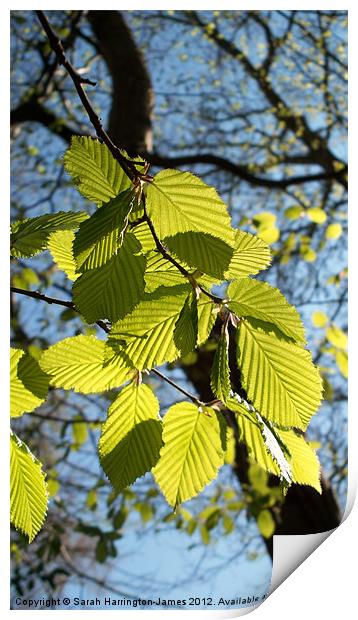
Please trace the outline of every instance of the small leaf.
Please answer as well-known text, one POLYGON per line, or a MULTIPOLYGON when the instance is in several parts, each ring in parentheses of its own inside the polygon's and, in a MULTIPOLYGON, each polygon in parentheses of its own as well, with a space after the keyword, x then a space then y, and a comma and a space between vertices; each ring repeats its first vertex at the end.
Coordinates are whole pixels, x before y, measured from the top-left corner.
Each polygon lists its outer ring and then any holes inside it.
POLYGON ((284 215, 287 219, 292 220, 296 220, 300 217, 303 212, 302 208, 298 206, 293 206, 288 208, 284 211, 284 215))
POLYGON ((275 523, 273 518, 269 510, 265 509, 259 513, 257 520, 258 527, 263 537, 268 539, 272 536, 275 530, 275 523))
POLYGON ((17 417, 26 412, 31 412, 44 402, 48 393, 49 378, 41 368, 36 360, 30 355, 25 353, 23 350, 10 348, 10 391, 11 417, 17 417))
POLYGON ((326 329, 326 336, 331 344, 339 349, 346 350, 348 345, 348 341, 347 334, 336 325, 332 325, 326 329))
POLYGON ((314 326, 318 328, 322 328, 323 327, 327 324, 328 320, 328 316, 323 312, 319 311, 316 311, 312 313, 311 319, 314 326))
POLYGON ((88 435, 88 431, 86 423, 81 416, 78 416, 74 419, 78 420, 72 425, 72 434, 74 445, 74 449, 78 449, 87 441, 88 435))
POLYGON ((225 403, 231 391, 229 361, 228 359, 229 343, 229 334, 228 334, 227 325, 223 330, 220 336, 214 358, 211 374, 211 387, 214 394, 224 403, 225 403))
POLYGON ((142 384, 138 385, 132 383, 123 388, 108 410, 108 417, 102 428, 99 444, 99 453, 101 465, 114 488, 119 491, 132 484, 138 477, 142 476, 147 472, 157 463, 162 442, 161 435, 163 426, 159 417, 159 403, 149 386, 142 384))
POLYGON ((10 503, 11 521, 15 528, 28 536, 30 543, 42 527, 46 514, 48 501, 46 483, 41 463, 34 457, 26 445, 15 435, 11 435, 10 442, 10 503))
POLYGON ((164 445, 160 453, 160 458, 153 472, 158 484, 170 505, 174 507, 198 494, 209 482, 216 478, 219 469, 224 462, 225 444, 225 425, 222 416, 214 410, 209 408, 200 408, 194 404, 182 402, 175 405, 170 408, 164 418, 163 425, 163 437, 164 445))
POLYGON ((342 234, 343 230, 342 229, 342 225, 339 223, 333 223, 335 224, 330 224, 327 228, 325 234, 326 238, 330 240, 335 240, 339 238, 342 234))
POLYGON ((306 214, 309 219, 313 222, 319 224, 321 224, 325 222, 327 218, 327 215, 323 209, 317 207, 313 207, 306 210, 306 214))
POLYGON ((56 387, 61 387, 68 390, 72 388, 75 392, 90 393, 102 392, 119 386, 128 380, 131 368, 123 351, 111 360, 105 362, 105 343, 92 336, 81 335, 62 340, 48 348, 43 354, 40 360, 40 366, 50 377, 50 383, 56 387))

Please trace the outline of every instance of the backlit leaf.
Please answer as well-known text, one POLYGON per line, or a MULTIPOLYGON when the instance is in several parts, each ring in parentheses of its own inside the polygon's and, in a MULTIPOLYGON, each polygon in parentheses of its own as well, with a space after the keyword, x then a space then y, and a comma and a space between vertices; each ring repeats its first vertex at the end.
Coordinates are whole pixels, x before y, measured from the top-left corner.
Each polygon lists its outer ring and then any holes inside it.
POLYGON ((220 399, 224 403, 225 403, 231 391, 229 363, 228 357, 229 341, 229 335, 226 327, 222 332, 219 339, 213 362, 211 374, 211 388, 216 397, 220 399))
POLYGON ((64 339, 48 348, 43 354, 40 360, 40 366, 50 377, 51 385, 69 390, 72 389, 76 392, 89 393, 101 392, 121 385, 130 378, 132 373, 130 365, 123 351, 111 360, 105 360, 105 343, 92 336, 81 335, 64 339))
POLYGON ((33 455, 28 448, 16 435, 12 434, 10 438, 10 505, 11 521, 15 528, 26 535, 31 543, 40 530, 43 524, 46 515, 48 498, 45 478, 41 464, 33 455))
POLYGON ((46 249, 50 233, 60 230, 70 230, 78 228, 79 224, 88 217, 86 213, 82 212, 59 212, 54 214, 48 214, 13 223, 11 227, 11 255, 17 257, 29 257, 46 249))
POLYGON ((25 412, 31 412, 44 402, 48 393, 49 378, 41 368, 36 360, 30 355, 19 349, 10 348, 10 412, 12 417, 16 417, 20 416, 25 412))
POLYGON ((100 462, 113 487, 118 491, 133 483, 139 477, 143 475, 155 465, 159 457, 159 452, 162 445, 161 435, 162 431, 162 423, 158 416, 159 412, 159 403, 149 386, 143 384, 137 385, 133 382, 121 390, 121 391, 108 410, 108 417, 102 428, 99 444, 100 462))
POLYGON ((269 325, 251 320, 242 320, 238 332, 237 355, 242 384, 255 408, 263 416, 281 426, 290 426, 305 430, 312 416, 316 412, 321 401, 322 385, 318 370, 313 364, 310 353, 306 350, 278 338, 270 329, 269 325))
POLYGON ((235 233, 235 241, 234 252, 228 269, 224 276, 228 279, 244 277, 250 275, 255 275, 260 271, 266 268, 271 263, 271 256, 269 247, 264 241, 257 236, 238 230, 235 233))
POLYGON ((140 249, 140 244, 131 233, 126 233, 123 244, 106 264, 97 269, 93 269, 82 274, 73 285, 73 300, 76 307, 88 323, 93 323, 99 319, 107 319, 114 322, 131 312, 141 299, 145 285, 144 281, 145 257, 140 254, 136 254, 140 249))
POLYGON ((228 289, 228 295, 230 298, 229 306, 235 313, 238 317, 250 316, 268 323, 272 323, 285 335, 299 342, 305 342, 305 337, 303 325, 297 310, 292 306, 288 302, 279 290, 270 286, 268 283, 246 278, 241 280, 232 282, 228 289))
POLYGON ((219 469, 224 462, 225 444, 226 436, 225 425, 221 414, 210 408, 200 408, 194 404, 183 402, 170 407, 163 421, 163 439, 164 445, 160 452, 160 458, 153 472, 158 484, 170 505, 174 507, 198 494, 207 484, 216 478, 219 469))
POLYGON ((69 279, 73 281, 77 279, 78 275, 76 272, 76 266, 73 254, 73 243, 75 236, 75 232, 71 230, 65 231, 58 231, 50 234, 48 242, 48 248, 53 258, 59 269, 64 271, 69 279))
POLYGON ((131 187, 131 182, 119 164, 114 158, 110 152, 107 146, 95 139, 88 137, 74 136, 71 141, 71 145, 64 155, 64 163, 66 171, 70 174, 76 186, 83 196, 99 205, 106 203, 111 199, 115 197, 121 192, 131 187))

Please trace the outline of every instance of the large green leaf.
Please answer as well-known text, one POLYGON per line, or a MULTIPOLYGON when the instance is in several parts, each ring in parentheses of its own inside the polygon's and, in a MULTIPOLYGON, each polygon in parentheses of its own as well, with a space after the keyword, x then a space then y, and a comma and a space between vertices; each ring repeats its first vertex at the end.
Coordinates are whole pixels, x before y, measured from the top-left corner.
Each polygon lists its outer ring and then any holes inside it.
POLYGON ((64 271, 69 279, 72 281, 76 280, 79 274, 76 274, 76 266, 73 254, 73 243, 75 236, 74 231, 70 230, 66 231, 58 231, 50 234, 48 241, 48 248, 53 258, 59 269, 64 271))
POLYGON ((114 158, 107 147, 96 139, 86 137, 74 136, 71 141, 71 145, 64 155, 64 163, 66 171, 71 175, 74 182, 83 196, 99 205, 109 202, 109 200, 115 197, 121 192, 131 187, 131 182, 119 164, 114 158))
POLYGON ((291 483, 293 476, 290 463, 289 464, 287 451, 284 450, 276 430, 269 426, 253 408, 243 402, 241 398, 237 396, 229 399, 226 404, 228 408, 235 412, 238 426, 240 440, 247 446, 249 457, 253 459, 264 469, 284 479, 287 483, 291 483))
POLYGON ((228 269, 225 275, 226 279, 239 278, 251 275, 255 275, 260 271, 268 267, 271 261, 271 254, 268 245, 261 239, 257 236, 238 230, 235 232, 235 241, 234 252, 228 269))
POLYGON ((214 394, 224 403, 225 403, 231 391, 230 374, 228 355, 229 347, 229 336, 227 328, 225 326, 220 336, 214 358, 211 373, 211 387, 214 394))
POLYGON ((174 342, 179 351, 181 356, 185 356, 196 347, 198 336, 198 315, 197 300, 195 292, 191 291, 185 301, 184 305, 181 310, 177 321, 175 327, 173 335, 174 342))
POLYGON ((105 343, 92 336, 81 335, 65 339, 48 348, 42 355, 40 359, 40 366, 50 377, 50 382, 53 386, 84 393, 93 393, 105 391, 121 385, 130 378, 131 372, 130 364, 123 351, 110 360, 105 360, 105 343))
POLYGON ((293 306, 291 306, 279 290, 270 286, 268 283, 246 278, 241 280, 232 282, 228 288, 228 295, 230 298, 229 306, 235 313, 238 317, 252 317, 274 325, 285 335, 301 343, 305 341, 304 328, 298 312, 293 306))
POLYGON ((160 453, 160 458, 153 472, 158 484, 170 505, 174 507, 198 494, 207 484, 216 478, 219 469, 223 463, 226 446, 226 431, 224 421, 220 413, 210 408, 199 407, 194 404, 183 402, 175 405, 170 408, 164 418, 163 425, 163 439, 164 445, 160 453))
POLYGON ((126 226, 128 215, 133 205, 134 194, 129 190, 123 192, 96 211, 92 216, 81 224, 76 234, 73 249, 77 270, 81 272, 101 267, 115 254, 122 241, 121 234, 126 226))
POLYGON ((108 412, 108 417, 102 428, 101 436, 99 442, 99 452, 101 465, 114 488, 119 491, 134 483, 136 479, 152 469, 158 460, 160 449, 162 445, 162 423, 158 416, 159 412, 159 403, 149 386, 143 384, 137 385, 133 382, 124 388, 110 406, 108 412))
POLYGON ((10 348, 10 408, 12 417, 16 417, 20 416, 25 412, 31 412, 45 401, 48 392, 49 378, 41 368, 36 360, 30 355, 25 353, 23 350, 10 348))
POLYGON ((10 440, 10 513, 11 521, 15 528, 28 536, 30 543, 42 527, 46 515, 48 498, 45 478, 41 464, 33 455, 25 444, 15 435, 11 435, 10 440))
POLYGON ((267 471, 283 478, 288 482, 292 481, 297 484, 308 485, 321 492, 320 477, 320 468, 319 461, 314 451, 301 434, 292 429, 285 430, 275 427, 264 421, 256 411, 248 411, 245 406, 231 398, 227 405, 235 412, 241 441, 245 443, 249 451, 249 457, 253 459, 263 468, 267 471))
POLYGON ((180 356, 180 352, 173 339, 175 327, 182 308, 192 287, 188 284, 167 288, 162 286, 152 293, 146 294, 134 310, 112 326, 108 345, 116 347, 116 343, 122 343, 126 353, 135 367, 141 370, 145 368, 149 369, 156 365, 173 360, 180 356))
POLYGON ((168 169, 158 173, 147 187, 147 210, 160 239, 173 236, 178 233, 193 232, 202 232, 218 238, 233 246, 234 242, 234 232, 231 226, 230 218, 226 206, 219 196, 214 188, 207 185, 197 177, 190 173, 168 169))
POLYGON ((53 214, 48 214, 16 222, 11 225, 11 255, 17 257, 29 257, 46 249, 48 240, 50 233, 60 230, 69 230, 78 228, 81 222, 89 216, 83 212, 60 212, 53 214))
POLYGON ((322 382, 317 368, 313 365, 310 353, 298 346, 277 337, 274 332, 270 332, 271 326, 254 320, 242 320, 238 332, 237 353, 238 365, 241 372, 241 380, 250 400, 261 415, 281 426, 290 426, 305 430, 312 415, 316 412, 322 398, 322 382))
POLYGON ((145 274, 146 292, 152 292, 160 286, 164 286, 169 287, 187 283, 187 279, 181 274, 177 267, 164 258, 158 251, 150 251, 147 256, 147 261, 145 274))
POLYGON ((224 275, 229 265, 233 255, 233 249, 229 244, 218 238, 206 233, 192 231, 185 233, 179 233, 165 239, 165 244, 174 255, 181 261, 183 261, 191 267, 220 280, 224 279, 224 275))
POLYGON ((290 461, 292 466, 293 481, 298 484, 307 485, 311 486, 321 494, 320 471, 320 464, 317 456, 313 448, 305 441, 304 437, 293 430, 287 430, 277 429, 277 433, 289 451, 291 455, 290 461))
POLYGON ((140 300, 144 291, 145 284, 144 280, 145 258, 142 254, 138 254, 141 248, 139 242, 131 233, 127 233, 124 238, 123 244, 106 264, 99 268, 87 271, 80 276, 73 286, 73 300, 76 307, 88 322, 92 323, 100 319, 107 319, 114 322, 131 312, 140 300))

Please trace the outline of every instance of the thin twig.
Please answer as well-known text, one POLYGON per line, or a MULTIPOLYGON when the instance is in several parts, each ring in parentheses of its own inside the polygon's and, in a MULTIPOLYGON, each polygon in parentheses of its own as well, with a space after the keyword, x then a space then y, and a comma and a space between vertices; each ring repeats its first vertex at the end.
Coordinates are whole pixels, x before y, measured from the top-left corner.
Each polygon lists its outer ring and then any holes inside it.
MULTIPOLYGON (((53 304, 63 306, 72 309, 76 312, 78 311, 72 302, 51 297, 45 295, 36 291, 30 291, 11 286, 11 292, 27 296, 39 300, 44 301, 49 304, 53 304)), ((178 391, 180 392, 199 406, 205 406, 205 403, 202 402, 173 381, 168 377, 158 370, 153 368, 150 372, 151 372, 159 377, 178 391)), ((107 333, 109 333, 110 329, 103 321, 99 320, 96 324, 107 333)), ((68 420, 60 420, 64 422, 68 420)))
POLYGON ((48 38, 51 48, 55 52, 58 63, 64 67, 71 78, 81 101, 95 130, 98 137, 106 144, 113 156, 118 162, 132 181, 135 182, 143 176, 137 169, 133 162, 125 158, 118 147, 114 144, 103 127, 100 118, 96 113, 85 92, 82 85, 85 84, 95 85, 95 83, 79 74, 68 59, 61 41, 52 28, 44 12, 39 9, 36 14, 48 38))

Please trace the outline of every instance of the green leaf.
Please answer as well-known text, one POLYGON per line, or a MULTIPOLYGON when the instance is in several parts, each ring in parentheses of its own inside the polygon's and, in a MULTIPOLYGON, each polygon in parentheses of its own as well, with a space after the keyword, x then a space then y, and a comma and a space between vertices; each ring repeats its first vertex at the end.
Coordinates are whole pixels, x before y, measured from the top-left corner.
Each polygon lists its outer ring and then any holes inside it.
POLYGON ((123 388, 108 410, 108 417, 102 428, 99 444, 99 452, 101 465, 115 490, 119 491, 132 484, 138 478, 150 470, 158 461, 160 449, 162 445, 161 435, 162 431, 162 423, 158 416, 159 412, 159 403, 152 391, 147 385, 132 383, 123 388))
POLYGON ((126 226, 128 215, 133 205, 134 194, 129 190, 123 192, 96 211, 92 216, 81 224, 78 231, 75 236, 75 240, 73 246, 73 251, 77 267, 77 271, 81 272, 98 268, 106 264, 115 253, 122 242, 121 234, 126 226))
POLYGON ((73 286, 73 300, 76 307, 88 323, 93 323, 100 319, 107 319, 114 322, 131 312, 140 300, 145 286, 144 280, 145 258, 142 254, 134 254, 140 250, 140 244, 131 233, 126 233, 123 244, 112 258, 100 268, 88 271, 81 275, 73 286))
POLYGON ((249 457, 258 463, 263 469, 280 477, 290 484, 292 480, 293 476, 287 455, 284 451, 283 447, 277 434, 277 430, 269 426, 253 408, 249 409, 249 405, 245 405, 241 398, 237 397, 228 399, 227 405, 236 415, 240 440, 247 446, 249 457), (237 399, 241 399, 239 403, 237 399))
POLYGON ((216 321, 218 311, 218 307, 206 296, 202 294, 199 299, 198 306, 198 338, 197 345, 199 346, 205 343, 208 339, 211 333, 213 327, 216 321))
POLYGON ((325 235, 327 239, 332 240, 338 239, 342 234, 342 225, 339 223, 333 223, 335 224, 330 224, 327 228, 325 232, 325 235))
POLYGON ((257 524, 261 534, 265 538, 270 538, 273 534, 276 528, 274 520, 269 510, 265 509, 259 512, 257 519, 257 524))
POLYGON ((271 261, 271 254, 268 245, 261 239, 257 236, 238 230, 235 232, 235 241, 234 252, 228 269, 225 275, 226 279, 239 278, 251 275, 255 275, 260 271, 268 267, 271 261))
POLYGON ((108 346, 116 348, 119 342, 124 348, 134 367, 140 370, 149 369, 158 364, 159 365, 165 362, 173 361, 181 355, 173 339, 175 327, 186 299, 191 289, 189 284, 169 288, 161 287, 152 293, 144 294, 143 298, 133 311, 112 326, 108 346))
POLYGON ((335 356, 337 365, 343 377, 348 378, 348 356, 346 352, 338 350, 335 356))
POLYGON ((48 390, 49 378, 41 368, 36 360, 30 355, 25 353, 23 350, 10 348, 10 391, 11 417, 17 417, 26 412, 31 412, 44 402, 46 398, 48 390))
POLYGON ((78 274, 76 272, 76 266, 73 254, 73 243, 75 236, 74 231, 71 230, 67 231, 58 231, 50 234, 48 241, 48 248, 53 258, 59 269, 64 271, 69 279, 73 281, 78 278, 78 274))
POLYGON ((165 244, 169 249, 180 261, 184 261, 191 267, 220 280, 223 280, 232 259, 234 250, 229 244, 209 234, 197 232, 189 232, 185 233, 179 233, 171 237, 165 238, 165 244))
POLYGON ((216 478, 219 469, 224 461, 226 433, 224 420, 219 412, 207 407, 199 407, 194 404, 183 402, 170 407, 163 421, 163 437, 164 445, 160 453, 160 458, 153 472, 157 482, 168 502, 173 507, 195 496, 210 482, 216 478))
POLYGON ((48 499, 45 478, 41 464, 33 455, 25 444, 15 435, 11 435, 10 440, 10 511, 11 521, 15 528, 28 536, 30 543, 34 539, 36 535, 40 530, 43 524, 46 515, 48 499))
POLYGON ((256 227, 258 231, 258 236, 264 241, 270 245, 274 243, 279 239, 280 235, 280 230, 275 225, 277 217, 276 215, 270 212, 262 212, 255 215, 253 219, 253 223, 256 227))
POLYGON ((325 222, 327 218, 327 215, 323 209, 317 207, 313 207, 306 210, 306 214, 309 219, 313 222, 319 224, 321 224, 325 222))
POLYGON ((327 324, 328 320, 328 316, 323 312, 319 311, 316 311, 312 313, 311 319, 314 326, 318 328, 322 328, 323 327, 327 324))
POLYGON ((229 334, 228 334, 227 325, 223 330, 220 336, 214 358, 211 373, 211 387, 214 394, 224 403, 225 403, 229 396, 231 390, 229 362, 228 358, 229 346, 229 334))
POLYGON ((231 227, 230 217, 226 206, 219 196, 214 188, 207 185, 197 177, 190 173, 167 169, 157 174, 147 188, 147 210, 160 239, 174 236, 178 233, 195 232, 200 232, 216 237, 233 246, 234 242, 234 233, 231 227))
POLYGON ((83 196, 99 205, 106 203, 123 191, 131 187, 131 182, 119 164, 114 158, 107 147, 96 139, 86 137, 74 136, 71 141, 71 145, 64 155, 64 163, 66 171, 70 174, 79 191, 83 196))
POLYGON ((49 236, 52 233, 59 230, 67 230, 76 229, 82 221, 88 217, 86 213, 82 212, 59 212, 55 214, 48 214, 15 222, 11 227, 11 255, 17 257, 29 257, 46 249, 49 236))
POLYGON ((315 452, 309 444, 305 440, 303 435, 299 434, 292 429, 289 430, 277 429, 277 433, 282 441, 289 451, 291 458, 289 459, 292 467, 292 476, 295 483, 303 485, 308 485, 314 488, 317 492, 321 493, 320 474, 320 464, 315 452))
POLYGON ((143 253, 146 253, 152 250, 156 250, 156 245, 150 229, 146 222, 143 222, 130 228, 130 232, 136 236, 141 245, 143 253))
POLYGON ((72 426, 72 434, 74 445, 74 447, 76 450, 87 441, 88 435, 88 429, 86 423, 81 416, 76 416, 76 422, 72 426))
POLYGON ((235 313, 238 317, 252 317, 274 325, 285 335, 301 343, 305 342, 304 328, 297 310, 292 306, 288 302, 279 290, 270 286, 268 283, 247 278, 239 281, 235 281, 230 284, 228 290, 228 295, 230 298, 229 306, 235 313))
POLYGON ((198 316, 197 299, 194 291, 191 291, 185 301, 184 305, 181 310, 177 321, 175 327, 173 335, 174 342, 177 348, 180 352, 181 357, 186 355, 193 350, 196 346, 198 335, 198 316))
POLYGON ((255 408, 263 416, 282 426, 290 426, 305 430, 311 417, 316 411, 321 401, 322 385, 318 370, 313 364, 310 353, 306 350, 280 339, 273 333, 269 333, 270 326, 256 321, 242 320, 238 331, 237 353, 238 365, 241 372, 242 384, 255 408))
POLYGON ((169 287, 187 283, 187 280, 174 265, 167 260, 157 251, 150 251, 147 256, 146 270, 144 276, 146 284, 146 292, 152 292, 161 286, 169 287))
POLYGON ((288 208, 284 211, 284 215, 287 219, 292 220, 296 220, 301 217, 302 212, 303 214, 303 210, 301 207, 297 206, 293 206, 288 208))
POLYGON ((50 377, 50 382, 53 386, 84 393, 93 393, 105 391, 121 385, 130 378, 131 369, 124 352, 117 354, 112 360, 105 360, 105 343, 92 336, 81 335, 65 339, 48 348, 43 354, 40 360, 40 366, 50 377))
POLYGON ((348 345, 348 341, 347 334, 336 325, 332 325, 326 329, 326 337, 332 345, 342 350, 346 350, 348 345))

